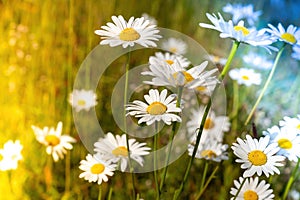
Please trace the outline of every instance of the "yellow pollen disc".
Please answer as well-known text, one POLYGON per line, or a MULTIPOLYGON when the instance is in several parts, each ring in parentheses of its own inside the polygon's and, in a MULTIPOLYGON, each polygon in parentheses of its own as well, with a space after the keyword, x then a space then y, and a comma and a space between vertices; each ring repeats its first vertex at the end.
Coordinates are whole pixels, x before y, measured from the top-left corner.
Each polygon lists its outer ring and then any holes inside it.
POLYGON ((167 109, 167 106, 166 106, 160 102, 155 102, 151 103, 147 108, 146 111, 151 115, 161 115, 165 113, 167 109))
POLYGON ((171 65, 175 62, 174 61, 170 60, 164 60, 170 65, 171 65))
POLYGON ((299 124, 295 127, 298 129, 300 129, 300 124, 299 124))
POLYGON ((91 168, 90 170, 92 174, 100 174, 105 170, 105 166, 103 164, 97 163, 98 164, 94 164, 91 168))
POLYGON ((294 44, 294 43, 298 42, 297 41, 294 35, 293 35, 289 33, 285 33, 281 35, 281 38, 289 42, 294 44))
POLYGON ((79 106, 84 106, 86 103, 86 101, 84 100, 78 100, 77 103, 79 106))
POLYGON ((213 128, 215 124, 214 125, 214 121, 210 118, 207 118, 204 125, 204 129, 209 129, 213 128))
POLYGON ((135 29, 131 28, 126 28, 119 34, 119 38, 124 41, 134 41, 140 38, 140 35, 135 29))
POLYGON ((292 144, 290 140, 283 138, 281 139, 279 139, 278 142, 279 147, 285 149, 291 149, 292 148, 292 144))
POLYGON ((122 156, 127 157, 128 155, 128 151, 126 147, 124 146, 120 146, 118 147, 112 151, 112 155, 113 154, 116 156, 122 156))
POLYGON ((207 91, 206 90, 207 88, 203 86, 199 86, 195 89, 197 90, 201 92, 207 91))
POLYGON ((170 52, 175 53, 177 53, 178 49, 177 51, 177 48, 173 47, 171 49, 170 47, 170 52))
POLYGON ((217 56, 213 56, 213 62, 218 63, 219 63, 221 59, 219 59, 221 58, 217 56))
POLYGON ((46 135, 45 140, 47 141, 48 145, 53 146, 55 146, 59 144, 60 143, 60 139, 55 135, 46 135))
POLYGON ((212 158, 216 158, 217 156, 215 152, 211 150, 204 150, 201 152, 201 156, 204 157, 212 158))
POLYGON ((258 166, 264 165, 267 161, 267 157, 265 153, 259 150, 255 150, 251 151, 248 155, 248 159, 253 165, 258 166))
POLYGON ((242 34, 245 36, 247 36, 250 32, 248 29, 243 26, 234 26, 234 30, 238 32, 238 31, 242 31, 242 34))
MULTIPOLYGON (((185 80, 185 84, 186 84, 194 80, 193 76, 187 72, 185 71, 180 72, 183 73, 185 80)), ((173 74, 174 79, 176 80, 179 72, 177 72, 173 74)))
POLYGON ((258 196, 256 192, 251 190, 247 190, 246 192, 245 190, 243 197, 244 195, 244 200, 258 200, 258 196))
POLYGON ((248 79, 249 81, 249 77, 245 75, 244 76, 243 74, 242 79, 247 81, 248 79))

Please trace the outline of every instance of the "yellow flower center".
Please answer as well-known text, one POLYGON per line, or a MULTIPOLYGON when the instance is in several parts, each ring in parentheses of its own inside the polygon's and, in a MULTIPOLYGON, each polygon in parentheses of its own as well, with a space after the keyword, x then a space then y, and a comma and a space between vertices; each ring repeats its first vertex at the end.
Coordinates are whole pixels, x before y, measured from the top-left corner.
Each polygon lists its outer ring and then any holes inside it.
POLYGON ((201 152, 201 156, 204 157, 212 158, 216 158, 217 156, 215 152, 211 150, 204 150, 201 152))
POLYGON ((204 129, 209 129, 213 128, 215 124, 214 125, 214 121, 210 118, 207 118, 204 125, 204 129))
POLYGON ((238 32, 241 31, 243 32, 241 33, 245 36, 247 36, 250 32, 248 29, 243 26, 234 26, 234 30, 238 32))
POLYGON ((47 142, 49 146, 55 146, 59 144, 60 143, 60 139, 55 135, 49 134, 51 135, 47 135, 46 134, 45 139, 47 142))
POLYGON ((170 60, 164 60, 170 65, 171 65, 175 62, 174 61, 170 60))
POLYGON ((177 51, 177 48, 173 47, 171 49, 170 47, 170 52, 175 53, 177 53, 178 49, 177 51))
POLYGON ((213 62, 218 63, 220 62, 221 58, 217 56, 213 56, 213 62))
POLYGON ((244 200, 258 200, 258 196, 256 192, 251 190, 248 190, 244 192, 244 200))
POLYGON ((95 164, 92 166, 90 170, 92 174, 100 174, 105 170, 105 166, 103 165, 104 164, 99 163, 95 164))
POLYGON ((281 35, 281 38, 289 42, 294 44, 294 43, 298 42, 297 41, 294 35, 293 35, 289 33, 285 33, 281 35))
POLYGON ((251 151, 248 155, 248 159, 253 165, 258 166, 264 165, 267 161, 267 157, 265 153, 259 150, 255 150, 251 151))
POLYGON ((283 139, 279 139, 278 142, 279 147, 283 149, 291 149, 292 148, 292 144, 291 141, 285 138, 281 138, 283 139))
POLYGON ((207 90, 207 88, 203 86, 199 86, 195 89, 201 92, 203 92, 207 90))
POLYGON ((3 160, 3 157, 0 153, 0 161, 3 160))
POLYGON ((295 127, 298 129, 300 129, 300 124, 299 124, 295 127))
POLYGON ((83 106, 86 105, 86 101, 84 100, 78 100, 77 103, 79 106, 83 106))
POLYGON ((160 102, 155 102, 151 103, 147 108, 146 111, 151 115, 161 115, 165 113, 167 109, 167 106, 166 106, 160 102))
POLYGON ((174 79, 176 80, 178 75, 178 73, 182 73, 183 74, 185 79, 185 83, 183 84, 186 84, 194 80, 193 76, 187 72, 185 71, 180 71, 182 72, 177 72, 173 74, 174 79))
POLYGON ((124 41, 134 41, 140 38, 140 35, 135 29, 131 28, 125 28, 124 31, 123 29, 119 35, 119 38, 124 41))
POLYGON ((118 147, 112 151, 112 155, 113 154, 116 156, 120 156, 127 157, 128 155, 128 151, 126 147, 124 146, 120 146, 118 147))
POLYGON ((244 76, 243 74, 242 79, 247 81, 248 79, 249 81, 249 76, 245 75, 244 76))

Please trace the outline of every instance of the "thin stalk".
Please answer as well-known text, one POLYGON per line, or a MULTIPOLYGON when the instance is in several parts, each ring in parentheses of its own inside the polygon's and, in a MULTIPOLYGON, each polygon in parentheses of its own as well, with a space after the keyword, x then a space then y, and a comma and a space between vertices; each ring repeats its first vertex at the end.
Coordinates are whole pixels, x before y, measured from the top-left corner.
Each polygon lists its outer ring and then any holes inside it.
POLYGON ((102 196, 102 185, 100 183, 99 187, 98 198, 98 200, 101 200, 102 196))
POLYGON ((211 181, 214 177, 214 176, 217 171, 219 167, 220 166, 216 166, 216 167, 208 179, 204 186, 200 191, 198 195, 196 196, 195 200, 201 199, 200 198, 211 181))
POLYGON ((285 43, 280 49, 278 52, 274 62, 273 66, 265 84, 256 102, 253 107, 244 124, 246 126, 249 122, 253 115, 257 107, 265 93, 267 89, 269 84, 270 84, 272 78, 277 67, 279 60, 286 45, 285 43))
POLYGON ((283 200, 285 200, 286 199, 290 189, 295 179, 296 175, 297 174, 300 162, 300 159, 298 159, 298 161, 294 169, 293 170, 291 177, 290 177, 288 182, 285 188, 283 196, 283 200))
POLYGON ((135 182, 133 170, 131 160, 130 150, 129 143, 129 139, 127 133, 126 113, 125 105, 127 104, 127 100, 128 86, 129 72, 130 60, 131 54, 131 50, 129 50, 128 55, 128 57, 125 68, 125 78, 124 95, 124 127, 124 131, 126 135, 126 142, 128 153, 128 162, 131 175, 133 191, 133 199, 135 199, 135 182))
POLYGON ((204 170, 202 176, 202 177, 200 188, 200 192, 202 190, 204 185, 207 172, 208 168, 208 163, 209 162, 205 161, 205 165, 204 170))
POLYGON ((237 195, 235 195, 233 200, 237 200, 235 199, 239 196, 238 195, 240 192, 247 178, 244 178, 244 179, 239 188, 236 194, 237 195))
MULTIPOLYGON (((183 179, 181 183, 179 188, 175 191, 173 198, 173 200, 175 200, 179 198, 179 196, 183 189, 186 182, 192 165, 198 148, 203 130, 204 129, 204 125, 210 109, 212 104, 212 97, 211 97, 205 109, 204 113, 199 129, 196 140, 196 143, 194 148, 193 153, 191 157, 187 166, 185 174, 183 179)), ((220 81, 222 81, 229 69, 231 63, 236 53, 239 46, 240 42, 234 41, 233 45, 230 52, 229 56, 225 65, 220 75, 219 76, 220 81)), ((212 96, 214 95, 214 89, 212 96)))
POLYGON ((113 189, 112 184, 109 189, 108 197, 107 200, 111 200, 112 193, 113 189))
POLYGON ((156 199, 159 200, 160 196, 160 192, 159 187, 157 171, 157 149, 158 133, 157 135, 158 129, 158 123, 156 120, 155 125, 155 132, 153 144, 154 156, 153 164, 154 166, 154 171, 153 169, 155 183, 156 191, 156 199))
POLYGON ((228 58, 228 59, 219 77, 222 81, 223 79, 227 73, 229 69, 234 56, 235 56, 236 53, 240 43, 241 42, 235 41, 234 42, 229 55, 228 58))
POLYGON ((205 122, 209 112, 211 105, 211 100, 210 98, 207 107, 206 105, 205 111, 203 117, 201 121, 200 128, 198 133, 194 150, 192 155, 187 166, 185 174, 183 180, 180 185, 179 189, 177 190, 176 191, 173 197, 173 200, 179 199, 178 198, 183 189, 186 182, 192 165, 197 151, 195 150, 199 145, 201 136, 204 126, 205 122))
MULTIPOLYGON (((68 33, 69 37, 68 44, 68 55, 67 74, 67 91, 66 95, 72 92, 72 68, 73 62, 72 57, 73 59, 73 51, 74 37, 73 39, 74 33, 74 28, 73 30, 74 22, 74 1, 70 0, 69 7, 69 26, 68 33)), ((70 190, 71 179, 70 181, 70 162, 71 164, 70 158, 71 160, 70 155, 66 155, 65 168, 65 189, 64 194, 68 194, 70 190)), ((66 112, 66 116, 65 129, 67 133, 71 133, 71 107, 67 105, 66 112)))
POLYGON ((237 129, 238 109, 239 111, 239 90, 238 83, 235 81, 234 80, 233 87, 233 106, 232 117, 231 115, 232 119, 232 125, 231 129, 232 131, 236 131, 237 129))
MULTIPOLYGON (((169 143, 170 141, 167 151, 167 155, 165 163, 165 167, 164 167, 162 175, 160 184, 160 188, 159 190, 161 193, 164 185, 164 184, 168 168, 170 156, 171 151, 173 143, 173 140, 176 132, 177 122, 174 122, 172 127, 172 131, 170 136, 169 139, 169 143)), ((182 95, 183 89, 183 87, 178 87, 177 98, 176 107, 180 107, 182 95)))

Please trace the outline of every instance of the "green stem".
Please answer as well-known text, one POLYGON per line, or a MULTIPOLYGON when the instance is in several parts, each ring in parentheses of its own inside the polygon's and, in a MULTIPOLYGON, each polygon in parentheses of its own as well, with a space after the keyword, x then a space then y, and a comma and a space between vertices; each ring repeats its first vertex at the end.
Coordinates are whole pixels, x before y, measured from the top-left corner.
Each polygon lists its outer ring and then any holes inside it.
POLYGON ((234 42, 229 55, 226 63, 219 77, 222 81, 223 80, 229 69, 232 61, 236 53, 240 43, 241 42, 235 41, 234 42))
POLYGON ((244 124, 246 126, 249 122, 253 115, 257 107, 265 93, 271 80, 273 76, 279 61, 279 60, 286 45, 285 43, 278 52, 276 57, 271 71, 259 96, 251 111, 246 120, 244 124))
POLYGON ((243 181, 240 186, 235 196, 234 196, 233 200, 237 200, 235 199, 239 196, 238 195, 240 192, 247 178, 244 178, 243 181))
POLYGON ((283 200, 285 200, 286 199, 290 189, 295 179, 296 175, 297 174, 300 162, 300 158, 299 158, 297 163, 292 173, 291 177, 290 177, 288 182, 285 188, 283 196, 283 200))
MULTIPOLYGON (((201 137, 204 127, 205 122, 212 104, 212 97, 211 97, 205 109, 205 110, 199 129, 196 140, 196 143, 194 148, 193 153, 191 157, 187 166, 185 174, 180 186, 175 192, 173 198, 173 200, 174 200, 178 199, 180 194, 182 191, 184 187, 184 185, 187 180, 190 170, 196 154, 200 141, 201 137)), ((230 52, 229 56, 225 65, 220 75, 219 76, 220 81, 222 81, 229 69, 231 63, 236 53, 239 46, 240 42, 234 41, 233 45, 230 52)), ((214 89, 212 96, 214 95, 214 89)))
POLYGON ((207 172, 208 168, 208 163, 209 162, 205 161, 205 165, 204 170, 202 176, 202 177, 200 188, 200 192, 202 190, 204 185, 207 172))
POLYGON ((211 181, 214 177, 214 176, 217 171, 219 167, 220 166, 217 166, 212 173, 205 184, 203 188, 202 187, 199 193, 196 197, 195 200, 201 199, 200 198, 211 181))
MULTIPOLYGON (((165 163, 165 167, 164 167, 160 184, 160 188, 159 190, 161 194, 163 188, 167 172, 169 163, 170 155, 173 143, 173 140, 176 132, 177 122, 174 122, 172 127, 172 131, 170 136, 169 139, 169 143, 170 141, 167 151, 167 155, 165 163)), ((178 87, 177 98, 176 107, 180 107, 182 95, 183 89, 183 87, 178 87)))
POLYGON ((158 129, 158 123, 156 120, 155 125, 155 132, 153 144, 154 158, 153 162, 154 166, 154 171, 153 169, 155 183, 156 191, 156 199, 159 200, 160 196, 159 183, 158 184, 157 168, 157 149, 158 133, 157 135, 158 129))
POLYGON ((124 95, 124 127, 124 131, 126 135, 126 142, 128 153, 128 163, 131 175, 133 191, 133 199, 135 199, 136 190, 135 189, 135 182, 133 170, 131 160, 129 141, 129 139, 127 133, 126 113, 125 105, 127 104, 127 98, 128 88, 129 72, 130 60, 131 54, 131 50, 129 50, 128 55, 128 57, 125 68, 125 78, 124 95))
MULTIPOLYGON (((67 75, 67 91, 66 95, 72 92, 72 73, 73 57, 74 31, 73 26, 74 28, 74 1, 70 0, 69 7, 69 26, 68 33, 69 37, 68 44, 68 54, 67 75)), ((66 155, 65 166, 65 189, 64 194, 68 194, 70 190, 70 182, 71 184, 70 177, 70 155, 66 155)), ((71 107, 67 105, 66 110, 66 115, 65 130, 67 133, 71 133, 71 107)))
POLYGON ((112 193, 113 189, 112 184, 109 189, 108 197, 107 200, 111 200, 112 193))
POLYGON ((101 200, 102 196, 102 187, 100 183, 99 187, 98 198, 98 200, 101 200))
POLYGON ((191 157, 187 166, 185 174, 180 186, 178 190, 176 190, 175 195, 174 193, 173 200, 179 199, 178 198, 183 189, 186 182, 192 165, 197 151, 197 149, 199 145, 201 137, 204 127, 205 122, 209 112, 211 105, 211 98, 210 98, 207 106, 206 106, 204 114, 202 119, 201 122, 198 134, 196 140, 196 142, 193 153, 191 157))
POLYGON ((238 83, 235 81, 234 80, 233 87, 233 109, 231 117, 232 117, 232 125, 231 129, 233 132, 237 130, 237 124, 239 105, 239 92, 238 83))

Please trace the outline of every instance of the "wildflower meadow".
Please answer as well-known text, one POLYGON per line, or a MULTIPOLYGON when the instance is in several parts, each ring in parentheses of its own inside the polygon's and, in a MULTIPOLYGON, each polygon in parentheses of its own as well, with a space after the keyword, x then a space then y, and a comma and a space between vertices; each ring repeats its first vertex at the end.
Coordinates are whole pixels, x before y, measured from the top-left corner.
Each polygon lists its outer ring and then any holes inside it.
POLYGON ((0 58, 1 77, 0 82, 1 96, 0 111, 2 115, 0 122, 0 200, 54 199, 73 200, 91 199, 120 200, 124 199, 139 200, 199 200, 300 200, 300 30, 300 1, 276 0, 249 1, 184 0, 180 1, 92 0, 81 1, 67 0, 60 1, 2 0, 0 4, 0 58))

